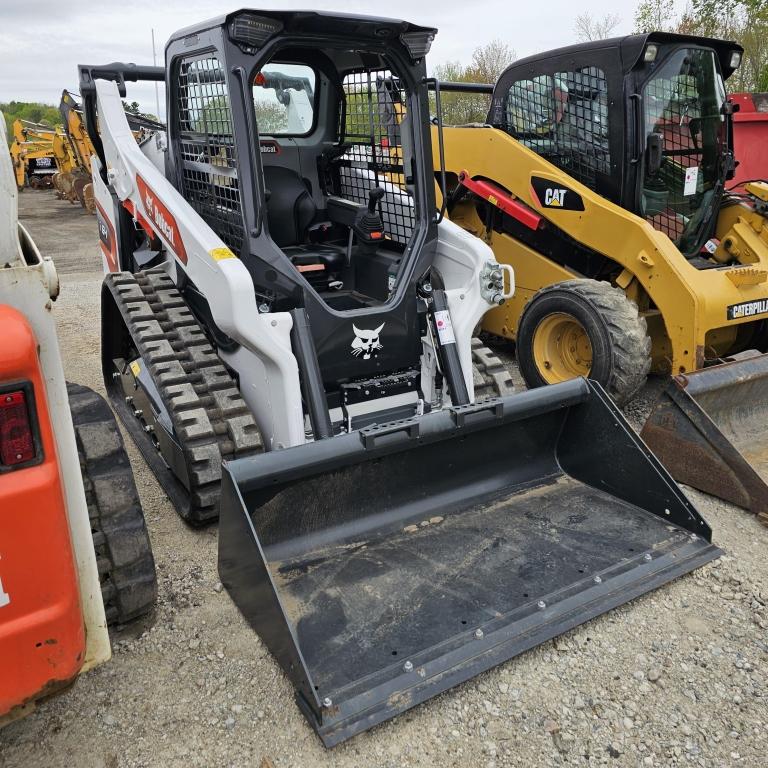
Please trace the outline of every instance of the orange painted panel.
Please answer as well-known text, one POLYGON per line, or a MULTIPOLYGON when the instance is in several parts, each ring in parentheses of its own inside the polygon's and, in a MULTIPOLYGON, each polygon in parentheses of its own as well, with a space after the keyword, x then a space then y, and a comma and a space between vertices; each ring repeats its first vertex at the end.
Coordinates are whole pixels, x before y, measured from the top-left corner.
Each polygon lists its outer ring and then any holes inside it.
POLYGON ((14 469, 0 468, 0 716, 21 705, 64 686, 77 676, 84 659, 85 639, 77 578, 56 451, 34 333, 21 313, 6 305, 0 305, 0 327, 3 333, 0 348, 0 390, 27 383, 28 404, 31 396, 38 426, 38 462, 14 469))

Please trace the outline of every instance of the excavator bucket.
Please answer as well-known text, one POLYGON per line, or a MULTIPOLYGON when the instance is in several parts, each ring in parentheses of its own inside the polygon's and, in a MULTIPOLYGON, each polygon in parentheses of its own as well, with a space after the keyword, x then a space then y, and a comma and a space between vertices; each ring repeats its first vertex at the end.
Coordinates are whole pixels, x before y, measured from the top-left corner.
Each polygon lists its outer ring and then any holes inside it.
POLYGON ((444 410, 225 464, 220 517, 219 572, 233 600, 275 656, 296 688, 298 703, 326 746, 331 746, 578 625, 719 557, 706 523, 597 384, 579 379, 495 400, 444 410))
POLYGON ((668 385, 643 428, 641 436, 676 480, 750 510, 768 525, 768 354, 749 352, 733 356, 731 361, 673 378, 668 385))

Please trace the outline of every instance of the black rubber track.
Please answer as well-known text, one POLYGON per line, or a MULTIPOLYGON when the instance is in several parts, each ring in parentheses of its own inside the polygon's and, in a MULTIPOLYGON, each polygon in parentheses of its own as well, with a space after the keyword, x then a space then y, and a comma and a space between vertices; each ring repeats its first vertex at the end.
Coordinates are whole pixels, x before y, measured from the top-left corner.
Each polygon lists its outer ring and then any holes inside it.
MULTIPOLYGON (((136 273, 113 273, 105 278, 105 287, 110 293, 123 322, 132 346, 149 371, 172 421, 175 437, 182 447, 190 485, 189 490, 168 471, 162 471, 157 450, 137 420, 126 411, 123 394, 117 392, 105 369, 106 384, 118 413, 183 519, 194 525, 205 524, 218 518, 222 461, 261 452, 262 444, 258 428, 232 376, 224 365, 172 280, 162 269, 136 273)), ((121 357, 116 349, 106 354, 121 357)))
POLYGON ((559 312, 573 315, 586 330, 592 346, 593 356, 590 378, 597 380, 619 405, 627 403, 645 383, 651 367, 651 340, 648 334, 645 318, 639 314, 637 306, 619 289, 605 282, 588 279, 573 279, 542 288, 528 303, 521 316, 517 334, 516 357, 523 377, 528 387, 533 388, 546 384, 536 366, 533 353, 533 338, 536 327, 548 315, 559 312))
POLYGON ((514 393, 514 385, 510 373, 502 361, 493 351, 483 344, 481 339, 474 337, 472 341, 472 353, 475 400, 493 397, 499 397, 514 393))
POLYGON ((98 568, 102 594, 108 624, 124 624, 149 613, 155 605, 157 590, 155 567, 151 545, 131 468, 117 423, 106 401, 90 388, 68 382, 67 387, 98 568))

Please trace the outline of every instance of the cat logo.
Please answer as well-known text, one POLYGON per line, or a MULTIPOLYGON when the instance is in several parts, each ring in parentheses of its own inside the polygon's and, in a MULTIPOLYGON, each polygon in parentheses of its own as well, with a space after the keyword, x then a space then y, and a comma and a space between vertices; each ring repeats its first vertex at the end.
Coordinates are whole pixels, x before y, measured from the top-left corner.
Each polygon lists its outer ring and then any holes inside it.
POLYGON ((531 176, 531 185, 535 202, 542 208, 557 209, 567 211, 584 211, 584 202, 580 195, 570 188, 561 185, 553 186, 557 181, 531 176))
POLYGON ((566 189, 547 188, 545 191, 544 201, 544 205, 548 207, 563 207, 565 202, 566 189))

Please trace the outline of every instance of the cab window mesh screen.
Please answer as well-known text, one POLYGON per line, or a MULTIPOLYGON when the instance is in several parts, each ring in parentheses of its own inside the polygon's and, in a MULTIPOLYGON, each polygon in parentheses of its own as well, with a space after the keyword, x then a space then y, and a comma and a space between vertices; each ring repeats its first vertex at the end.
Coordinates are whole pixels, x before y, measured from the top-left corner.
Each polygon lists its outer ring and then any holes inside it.
POLYGON ((564 71, 516 81, 507 92, 505 116, 505 129, 531 149, 591 189, 597 189, 598 174, 610 175, 610 151, 609 147, 607 82, 603 71, 596 67, 587 67, 573 71, 564 71))
POLYGON ((661 143, 664 159, 658 172, 652 175, 647 173, 643 190, 645 215, 656 229, 664 233, 676 243, 683 234, 687 220, 697 211, 703 178, 698 178, 698 168, 702 164, 703 154, 692 128, 698 119, 696 84, 692 78, 684 84, 670 79, 658 78, 649 82, 644 93, 646 134, 656 133, 661 143), (686 170, 689 166, 697 170, 693 185, 689 182, 686 189, 686 170))
POLYGON ((728 125, 723 111, 726 95, 714 51, 698 48, 678 49, 657 68, 642 90, 645 146, 641 195, 642 213, 654 228, 666 234, 684 254, 690 257, 698 255, 708 232, 713 208, 724 180, 725 170, 723 160, 728 140, 728 125))
POLYGON ((401 125, 406 118, 406 94, 397 78, 385 70, 370 70, 347 74, 343 83, 346 105, 343 133, 344 153, 334 162, 332 184, 334 194, 361 204, 367 204, 370 190, 380 186, 386 193, 379 206, 387 237, 396 244, 406 246, 414 229, 414 215, 413 200, 409 191, 414 180, 408 178, 404 168, 404 152, 401 125))
POLYGON ((184 60, 180 65, 177 96, 179 137, 181 150, 182 192, 185 198, 222 240, 236 253, 240 252, 244 232, 237 165, 237 154, 233 136, 232 119, 224 73, 218 60, 214 55, 184 60))
POLYGON ((646 169, 643 187, 643 205, 645 216, 653 226, 678 244, 690 221, 700 207, 705 184, 710 174, 698 172, 704 165, 704 151, 699 136, 701 121, 695 78, 681 77, 671 79, 660 77, 649 82, 644 92, 646 135, 655 135, 660 144, 663 159, 657 172, 651 173, 646 169))

